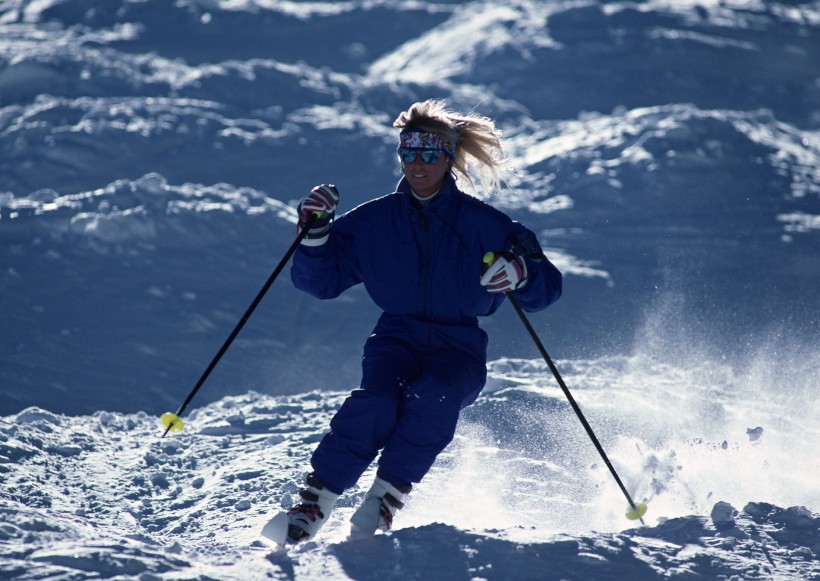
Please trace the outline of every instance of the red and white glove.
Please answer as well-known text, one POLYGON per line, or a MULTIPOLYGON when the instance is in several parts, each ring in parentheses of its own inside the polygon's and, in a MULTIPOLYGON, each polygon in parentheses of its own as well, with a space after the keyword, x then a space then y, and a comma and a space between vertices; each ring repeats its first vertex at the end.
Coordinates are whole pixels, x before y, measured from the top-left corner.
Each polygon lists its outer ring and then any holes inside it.
POLYGON ((328 215, 334 214, 339 202, 339 193, 335 185, 329 184, 323 184, 313 188, 311 192, 299 203, 299 214, 301 219, 306 221, 311 214, 317 214, 320 220, 328 215))
POLYGON ((485 271, 480 280, 481 285, 486 287, 488 292, 495 293, 506 293, 521 288, 526 283, 527 277, 527 267, 525 259, 521 256, 517 256, 509 252, 502 252, 491 256, 491 261, 485 271))
POLYGON ((339 193, 335 185, 329 184, 324 184, 314 187, 309 195, 303 198, 298 207, 299 221, 298 227, 300 231, 307 225, 312 216, 316 216, 302 241, 302 245, 313 246, 319 246, 325 243, 329 235, 329 230, 334 219, 339 200, 339 193))

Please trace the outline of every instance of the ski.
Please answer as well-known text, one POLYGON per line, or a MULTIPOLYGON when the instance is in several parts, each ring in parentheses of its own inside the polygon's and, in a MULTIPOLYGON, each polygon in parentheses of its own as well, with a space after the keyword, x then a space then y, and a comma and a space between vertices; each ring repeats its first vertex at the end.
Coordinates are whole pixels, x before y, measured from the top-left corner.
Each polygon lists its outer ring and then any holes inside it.
POLYGON ((262 536, 275 543, 281 548, 286 548, 288 541, 288 534, 289 522, 287 513, 281 511, 268 521, 262 529, 262 536))

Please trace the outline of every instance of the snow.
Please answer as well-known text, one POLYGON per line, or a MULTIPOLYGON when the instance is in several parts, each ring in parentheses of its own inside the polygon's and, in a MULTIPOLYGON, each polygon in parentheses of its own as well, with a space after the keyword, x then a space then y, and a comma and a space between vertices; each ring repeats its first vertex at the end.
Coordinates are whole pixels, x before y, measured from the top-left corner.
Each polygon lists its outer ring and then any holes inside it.
POLYGON ((820 464, 816 450, 820 435, 820 294, 820 85, 817 80, 819 2, 689 1, 340 2, 0 0, 0 516, 0 577, 14 579, 669 579, 820 579, 820 464), (397 179, 392 121, 411 101, 442 96, 455 108, 492 116, 502 127, 511 168, 505 190, 485 198, 532 228, 565 276, 565 297, 531 320, 629 492, 650 507, 643 524, 625 519, 626 500, 509 305, 481 323, 491 336, 487 389, 463 414, 456 437, 396 517, 394 531, 365 543, 347 541, 348 520, 373 478, 372 469, 347 493, 318 538, 283 554, 258 535, 270 515, 293 504, 311 452, 348 390, 358 382, 361 347, 379 313, 359 287, 330 302, 313 301, 280 277, 184 415, 186 430, 161 438, 160 414, 176 410, 293 240, 296 201, 316 183, 337 183, 344 211, 390 190, 397 179))
MULTIPOLYGON (((784 508, 765 502, 711 502, 688 490, 695 514, 662 519, 687 492, 672 493, 668 488, 695 486, 703 468, 732 462, 738 455, 749 468, 766 460, 770 453, 744 437, 727 446, 695 441, 669 462, 645 457, 642 471, 632 445, 614 445, 614 458, 636 489, 656 488, 649 505, 657 524, 634 528, 621 516, 625 501, 613 494, 606 474, 588 452, 572 420, 554 412, 564 405, 558 398, 516 387, 493 391, 479 401, 462 424, 455 441, 402 512, 397 530, 368 542, 347 542, 347 521, 367 487, 347 491, 319 539, 282 554, 259 541, 259 531, 273 509, 291 504, 298 490, 294 479, 345 393, 318 391, 292 396, 268 396, 253 392, 224 399, 194 410, 182 435, 159 439, 156 419, 146 414, 95 413, 87 416, 65 416, 32 407, 6 419, 0 429, 5 470, 2 526, 3 570, 10 578, 106 577, 247 579, 252 578, 539 578, 548 567, 548 578, 663 578, 685 573, 711 578, 811 578, 816 575, 820 517, 803 506, 784 508), (565 441, 535 435, 559 420, 565 441), (561 453, 568 433, 578 454, 561 453), (528 436, 508 427, 518 423, 528 436), (24 469, 8 469, 11 462, 24 469)), ((712 497, 731 497, 728 487, 712 497)), ((772 472, 788 466, 772 464, 772 472)))

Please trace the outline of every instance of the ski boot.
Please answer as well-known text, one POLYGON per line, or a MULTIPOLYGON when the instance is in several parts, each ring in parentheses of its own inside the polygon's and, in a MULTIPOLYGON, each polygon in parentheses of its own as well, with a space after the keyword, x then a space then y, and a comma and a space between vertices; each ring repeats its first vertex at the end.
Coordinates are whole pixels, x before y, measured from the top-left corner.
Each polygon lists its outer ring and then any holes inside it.
POLYGON ((299 492, 302 501, 287 512, 287 534, 286 543, 294 544, 313 537, 326 521, 334 507, 339 495, 333 493, 324 488, 320 481, 309 473, 306 479, 306 487, 299 492))
POLYGON ((351 518, 351 539, 359 539, 372 537, 377 530, 386 531, 391 530, 394 514, 404 506, 403 502, 412 487, 396 487, 384 480, 377 477, 372 486, 365 496, 364 501, 351 518))

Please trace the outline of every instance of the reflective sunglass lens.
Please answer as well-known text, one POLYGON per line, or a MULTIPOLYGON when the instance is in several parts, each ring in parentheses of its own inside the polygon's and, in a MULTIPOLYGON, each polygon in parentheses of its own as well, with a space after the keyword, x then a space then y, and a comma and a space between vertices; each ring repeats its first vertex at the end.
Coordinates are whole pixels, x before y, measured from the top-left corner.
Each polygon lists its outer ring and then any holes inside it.
POLYGON ((425 164, 434 164, 438 162, 441 153, 437 150, 423 150, 421 154, 422 159, 425 164))
POLYGON ((425 164, 434 164, 438 162, 441 152, 438 150, 417 150, 401 148, 397 151, 402 162, 406 164, 413 164, 419 155, 425 164))

